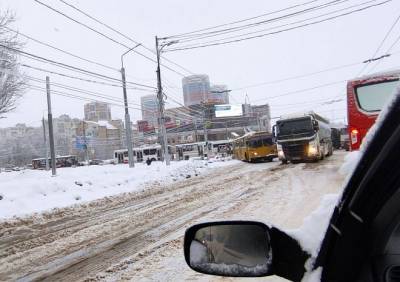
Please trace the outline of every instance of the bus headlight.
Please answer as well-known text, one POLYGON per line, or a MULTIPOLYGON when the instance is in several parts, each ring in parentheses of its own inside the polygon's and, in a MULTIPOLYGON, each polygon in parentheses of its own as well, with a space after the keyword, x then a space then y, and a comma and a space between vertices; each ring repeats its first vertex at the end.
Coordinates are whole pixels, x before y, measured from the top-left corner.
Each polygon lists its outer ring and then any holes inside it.
POLYGON ((311 156, 316 155, 318 151, 317 145, 315 141, 310 141, 308 147, 308 155, 311 156))

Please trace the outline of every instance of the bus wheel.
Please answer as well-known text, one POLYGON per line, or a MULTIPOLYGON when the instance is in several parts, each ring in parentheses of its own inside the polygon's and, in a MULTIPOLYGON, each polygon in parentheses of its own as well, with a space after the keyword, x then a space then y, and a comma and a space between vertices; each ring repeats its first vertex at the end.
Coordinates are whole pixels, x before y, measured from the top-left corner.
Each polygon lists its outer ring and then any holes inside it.
POLYGON ((283 159, 282 161, 281 159, 281 164, 287 164, 289 162, 285 159, 283 159))

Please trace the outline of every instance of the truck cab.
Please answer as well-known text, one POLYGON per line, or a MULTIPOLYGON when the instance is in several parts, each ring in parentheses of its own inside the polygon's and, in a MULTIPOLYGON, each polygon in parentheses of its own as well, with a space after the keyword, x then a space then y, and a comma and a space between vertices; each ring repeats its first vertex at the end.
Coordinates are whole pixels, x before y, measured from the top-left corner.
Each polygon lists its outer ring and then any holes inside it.
POLYGON ((307 113, 295 114, 280 117, 274 128, 274 133, 276 138, 278 150, 278 156, 282 163, 305 161, 317 161, 332 154, 333 147, 331 137, 331 131, 328 120, 312 112, 307 113))

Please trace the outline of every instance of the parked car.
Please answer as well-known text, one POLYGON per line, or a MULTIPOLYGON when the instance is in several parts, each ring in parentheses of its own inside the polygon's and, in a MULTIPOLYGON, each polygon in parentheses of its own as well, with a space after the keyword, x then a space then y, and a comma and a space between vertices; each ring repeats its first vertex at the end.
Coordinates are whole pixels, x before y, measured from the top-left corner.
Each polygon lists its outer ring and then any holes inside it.
POLYGON ((103 165, 103 161, 98 159, 94 159, 89 161, 89 165, 103 165))
POLYGON ((312 257, 293 237, 277 228, 258 222, 240 221, 210 222, 192 226, 186 232, 184 242, 184 252, 186 261, 191 268, 202 273, 226 276, 260 276, 277 275, 293 281, 301 281, 306 272, 306 264, 311 266, 321 281, 376 281, 381 282, 400 281, 400 118, 400 93, 397 94, 387 113, 376 122, 380 125, 376 130, 373 138, 366 137, 362 156, 346 185, 340 200, 335 208, 317 255, 312 257))

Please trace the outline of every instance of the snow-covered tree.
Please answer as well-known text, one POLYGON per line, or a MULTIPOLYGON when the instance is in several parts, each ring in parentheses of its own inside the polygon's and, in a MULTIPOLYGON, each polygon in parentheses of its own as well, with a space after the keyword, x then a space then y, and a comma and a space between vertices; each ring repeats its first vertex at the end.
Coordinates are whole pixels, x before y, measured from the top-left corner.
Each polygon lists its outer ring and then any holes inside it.
POLYGON ((17 100, 21 97, 25 88, 25 82, 19 69, 17 53, 15 50, 20 50, 23 45, 18 39, 18 35, 7 28, 15 21, 15 16, 11 11, 0 12, 0 118, 4 117, 4 114, 15 109, 17 100))

